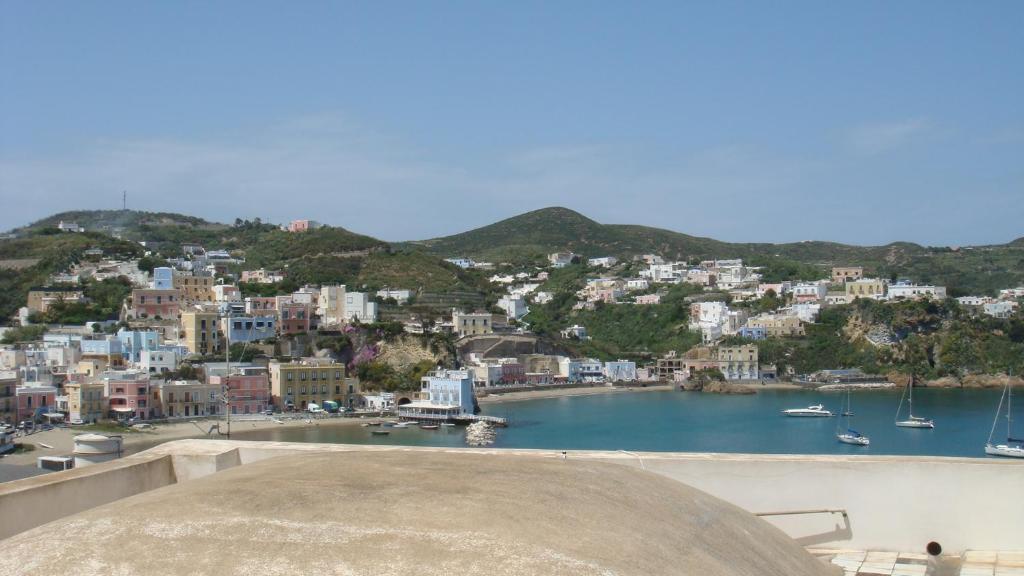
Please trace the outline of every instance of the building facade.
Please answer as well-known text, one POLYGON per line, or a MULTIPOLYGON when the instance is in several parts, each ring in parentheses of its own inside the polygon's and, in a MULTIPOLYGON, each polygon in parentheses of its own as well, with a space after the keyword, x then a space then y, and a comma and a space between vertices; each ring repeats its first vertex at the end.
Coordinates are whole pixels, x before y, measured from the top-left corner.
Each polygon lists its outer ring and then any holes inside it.
POLYGON ((352 405, 358 392, 353 381, 347 381, 345 377, 345 365, 321 359, 304 359, 298 362, 284 363, 273 361, 269 366, 271 394, 274 405, 280 410, 307 410, 310 404, 316 404, 322 407, 325 400, 330 400, 347 407, 352 405))

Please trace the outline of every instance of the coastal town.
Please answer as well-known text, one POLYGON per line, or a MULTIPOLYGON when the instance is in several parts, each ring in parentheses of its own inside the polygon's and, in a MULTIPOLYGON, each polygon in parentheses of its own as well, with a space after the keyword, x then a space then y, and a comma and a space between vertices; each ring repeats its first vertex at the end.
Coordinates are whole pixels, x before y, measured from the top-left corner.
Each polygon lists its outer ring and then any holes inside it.
MULTIPOLYGON (((738 258, 671 262, 656 254, 637 254, 631 259, 552 252, 544 265, 513 267, 454 256, 445 259, 450 266, 480 274, 495 296, 491 307, 475 294, 476 307, 460 307, 435 294, 433 307, 413 306, 431 297, 414 286, 357 290, 345 285, 303 285, 286 294, 287 269, 249 268, 243 252, 183 243, 176 257, 117 258, 91 247, 66 269, 52 275, 47 285, 31 287, 0 352, 0 419, 5 425, 7 450, 14 449, 15 438, 57 425, 134 425, 232 417, 237 419, 326 418, 357 414, 388 414, 427 425, 477 422, 481 398, 567 389, 666 386, 687 390, 746 392, 766 386, 880 385, 888 376, 863 372, 859 366, 831 366, 806 375, 780 369, 761 355, 760 348, 772 341, 801 339, 823 311, 862 300, 879 303, 940 302, 948 299, 945 287, 867 276, 862 266, 832 267, 829 277, 765 282, 762 269, 738 258), (586 322, 568 321, 546 336, 531 329, 531 310, 563 300, 571 319, 598 308, 619 307, 627 314, 660 305, 678 289, 687 295, 672 305, 683 310, 683 333, 692 334, 693 346, 646 358, 602 358, 572 354, 595 338, 586 322), (123 289, 112 318, 93 318, 76 325, 58 321, 92 304, 89 291, 111 283, 123 289), (576 280, 572 293, 556 292, 551 280, 571 270, 576 280), (398 372, 387 363, 404 351, 406 369, 398 372)), ((1006 288, 994 296, 959 296, 955 304, 979 318, 1007 319, 1019 314, 1024 288, 1006 288)), ((902 337, 881 325, 863 334, 873 347, 894 348, 902 337)), ((315 221, 299 220, 281 226, 282 233, 301 235, 325 228, 315 221)), ((86 229, 75 222, 59 221, 58 234, 83 234, 86 229)), ((501 417, 488 423, 503 426, 501 417)))

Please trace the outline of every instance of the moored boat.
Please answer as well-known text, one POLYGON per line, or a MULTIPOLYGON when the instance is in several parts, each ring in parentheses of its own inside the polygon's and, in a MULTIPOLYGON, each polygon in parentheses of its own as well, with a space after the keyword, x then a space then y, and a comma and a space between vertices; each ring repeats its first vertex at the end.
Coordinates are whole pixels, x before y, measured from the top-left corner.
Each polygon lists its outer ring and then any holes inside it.
POLYGON ((824 409, 823 405, 819 404, 817 405, 813 405, 806 408, 787 409, 782 411, 783 414, 790 417, 830 417, 834 414, 831 411, 824 409))
POLYGON ((1024 458, 1024 439, 1016 438, 1012 437, 1012 386, 1011 381, 1008 377, 1006 386, 1001 397, 985 449, 987 455, 1015 458, 1024 458), (992 439, 994 435, 996 426, 1001 413, 1004 399, 1006 400, 1007 407, 1006 416, 1007 423, 1006 444, 993 444, 992 439))
POLYGON ((439 426, 435 424, 424 424, 419 426, 421 429, 428 430, 435 430, 439 429, 439 426))
POLYGON ((930 419, 913 415, 912 403, 913 401, 913 376, 911 376, 900 402, 896 417, 895 426, 900 427, 907 428, 930 429, 934 428, 934 421, 930 419), (899 416, 901 412, 904 398, 907 400, 908 408, 908 418, 900 421, 899 416))
POLYGON ((842 405, 840 409, 846 420, 846 426, 847 428, 845 432, 841 432, 837 421, 836 437, 839 442, 853 445, 866 446, 870 444, 869 438, 857 431, 850 428, 850 418, 853 414, 852 407, 852 401, 849 388, 848 387, 845 408, 842 405))

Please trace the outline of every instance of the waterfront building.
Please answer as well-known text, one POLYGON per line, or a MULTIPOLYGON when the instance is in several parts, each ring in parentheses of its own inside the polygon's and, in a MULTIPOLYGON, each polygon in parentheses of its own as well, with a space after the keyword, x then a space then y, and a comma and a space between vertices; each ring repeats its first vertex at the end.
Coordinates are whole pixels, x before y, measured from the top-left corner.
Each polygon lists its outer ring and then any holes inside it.
POLYGON ((635 362, 621 359, 616 361, 609 361, 605 363, 603 372, 607 382, 632 382, 637 380, 637 368, 635 362))
POLYGON ((104 395, 108 400, 109 409, 111 417, 118 419, 136 418, 141 419, 153 418, 158 416, 155 399, 150 397, 150 383, 149 374, 136 370, 118 371, 106 371, 98 377, 104 384, 104 395))
POLYGON ((18 372, 13 370, 4 370, 0 372, 0 422, 14 423, 17 418, 17 409, 16 390, 20 381, 18 372))
POLYGON ((297 362, 287 363, 272 361, 269 366, 272 401, 277 408, 283 410, 306 410, 312 402, 322 407, 325 400, 337 401, 341 406, 352 407, 357 391, 354 380, 345 380, 345 365, 326 359, 305 358, 297 362))
POLYGON ((400 416, 408 418, 431 417, 439 419, 453 418, 463 414, 474 414, 476 407, 472 375, 466 370, 437 370, 421 378, 420 400, 400 406, 400 416))
POLYGON ((569 383, 588 382, 600 382, 604 380, 604 372, 602 363, 598 360, 590 358, 562 358, 559 362, 559 374, 564 377, 569 383))
POLYGON ((68 399, 68 417, 71 422, 83 421, 87 423, 96 422, 104 418, 109 410, 104 392, 105 386, 102 381, 91 381, 81 377, 64 383, 64 391, 68 399))
POLYGON ((231 375, 213 375, 208 377, 208 382, 222 391, 226 391, 231 414, 259 414, 265 410, 273 407, 273 403, 269 378, 267 369, 259 367, 241 367, 232 369, 231 375))
POLYGON ((48 385, 17 386, 15 393, 16 399, 16 420, 34 420, 36 415, 48 413, 55 410, 57 388, 48 385))
POLYGON ((721 346, 716 349, 717 366, 727 380, 757 380, 759 376, 759 359, 758 346, 751 344, 738 346, 721 346))
POLYGON ((163 415, 168 418, 186 418, 191 417, 214 416, 223 412, 221 395, 222 391, 220 386, 196 381, 177 380, 173 381, 160 382, 154 387, 163 415))

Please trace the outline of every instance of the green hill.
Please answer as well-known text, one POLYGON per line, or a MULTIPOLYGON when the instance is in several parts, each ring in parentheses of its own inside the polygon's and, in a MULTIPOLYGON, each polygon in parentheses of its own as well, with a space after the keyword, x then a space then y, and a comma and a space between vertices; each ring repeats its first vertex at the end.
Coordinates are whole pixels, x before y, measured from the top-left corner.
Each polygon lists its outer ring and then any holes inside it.
POLYGON ((716 258, 744 258, 754 265, 794 270, 794 279, 808 270, 795 264, 813 267, 821 275, 834 265, 864 265, 867 274, 891 278, 896 277, 947 285, 952 295, 971 293, 990 294, 999 289, 1024 283, 1024 238, 1007 244, 956 249, 926 247, 906 242, 898 242, 882 246, 858 246, 819 241, 776 244, 764 243, 730 243, 647 226, 602 224, 566 208, 554 207, 530 212, 460 234, 405 244, 442 257, 466 256, 485 261, 521 264, 542 262, 547 254, 557 251, 571 251, 586 257, 612 255, 621 259, 647 253, 659 254, 667 259, 693 261, 716 258))

